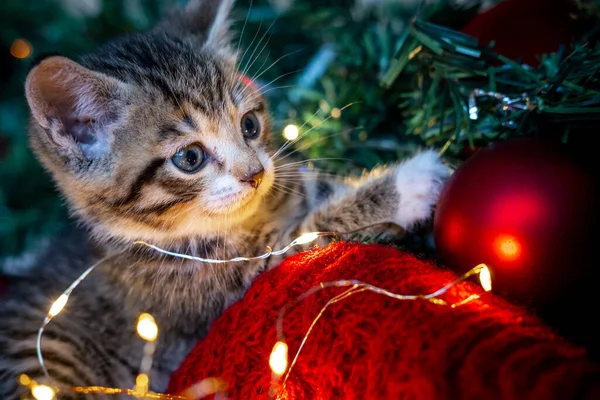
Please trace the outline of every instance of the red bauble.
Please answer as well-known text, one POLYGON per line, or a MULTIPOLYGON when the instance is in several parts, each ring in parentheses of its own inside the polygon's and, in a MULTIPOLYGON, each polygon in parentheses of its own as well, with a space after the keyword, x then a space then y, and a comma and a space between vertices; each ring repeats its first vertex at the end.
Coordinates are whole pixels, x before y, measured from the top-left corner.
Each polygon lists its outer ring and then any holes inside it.
POLYGON ((478 15, 465 26, 462 31, 479 39, 481 43, 487 45, 490 41, 495 41, 494 51, 511 59, 521 58, 523 62, 532 66, 538 66, 541 54, 557 52, 561 45, 569 46, 574 34, 570 13, 574 9, 571 0, 507 0, 499 3, 478 15))
MULTIPOLYGON (((487 293, 477 300, 457 308, 436 305, 423 301, 400 301, 365 291, 334 304, 326 310, 308 338, 292 370, 281 399, 410 399, 414 400, 475 399, 537 400, 600 399, 600 366, 590 363, 581 348, 574 347, 524 311, 507 303, 492 293, 487 293)), ((401 294, 430 293, 454 280, 456 276, 410 254, 384 246, 337 243, 324 249, 301 253, 287 259, 278 267, 263 274, 254 282, 244 297, 216 320, 207 336, 196 346, 172 377, 168 392, 176 394, 207 378, 220 377, 228 384, 227 399, 268 399, 272 381, 268 358, 277 339, 275 326, 280 309, 301 294, 323 282, 342 279, 357 279, 401 294)), ((311 323, 326 302, 346 288, 329 288, 321 291, 289 309, 283 322, 283 332, 288 346, 290 364, 311 323)), ((447 302, 454 303, 483 290, 477 284, 463 282, 442 296, 447 302)))
POLYGON ((583 291, 588 278, 596 274, 590 238, 598 213, 598 190, 594 179, 564 144, 525 139, 505 142, 480 150, 466 161, 448 181, 441 195, 434 217, 434 234, 437 251, 445 264, 459 272, 464 272, 480 263, 486 263, 492 270, 494 291, 515 300, 539 305, 551 302, 579 288, 583 291))

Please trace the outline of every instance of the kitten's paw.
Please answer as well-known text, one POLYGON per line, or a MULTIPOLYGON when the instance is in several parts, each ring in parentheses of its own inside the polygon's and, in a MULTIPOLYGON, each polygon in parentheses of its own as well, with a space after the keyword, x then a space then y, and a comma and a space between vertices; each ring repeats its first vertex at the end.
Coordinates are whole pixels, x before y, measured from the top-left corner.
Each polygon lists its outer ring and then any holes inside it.
POLYGON ((400 203, 395 216, 395 222, 405 229, 409 229, 417 223, 426 220, 431 216, 432 210, 438 199, 443 185, 446 180, 452 173, 451 169, 442 162, 436 152, 432 150, 427 150, 419 153, 397 167, 395 183, 400 199, 400 203))

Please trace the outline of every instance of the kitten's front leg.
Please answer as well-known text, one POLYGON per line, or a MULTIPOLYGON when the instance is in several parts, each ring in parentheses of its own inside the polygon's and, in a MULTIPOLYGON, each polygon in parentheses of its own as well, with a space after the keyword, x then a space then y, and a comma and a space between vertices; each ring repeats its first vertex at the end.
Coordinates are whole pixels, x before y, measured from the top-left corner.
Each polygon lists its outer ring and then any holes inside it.
MULTIPOLYGON (((442 162, 434 151, 428 150, 416 155, 403 163, 374 171, 355 182, 348 188, 337 193, 315 210, 293 231, 292 235, 313 231, 334 231, 341 232, 355 230, 369 225, 381 223, 393 223, 407 230, 431 217, 432 210, 438 199, 444 181, 449 177, 451 170, 442 162)), ((367 230, 369 234, 381 232, 382 226, 367 230)))
POLYGON ((395 188, 399 196, 400 200, 394 215, 394 222, 405 229, 409 229, 418 223, 431 217, 433 209, 437 202, 444 183, 453 171, 441 161, 437 153, 432 150, 427 150, 416 155, 405 162, 395 167, 395 188))

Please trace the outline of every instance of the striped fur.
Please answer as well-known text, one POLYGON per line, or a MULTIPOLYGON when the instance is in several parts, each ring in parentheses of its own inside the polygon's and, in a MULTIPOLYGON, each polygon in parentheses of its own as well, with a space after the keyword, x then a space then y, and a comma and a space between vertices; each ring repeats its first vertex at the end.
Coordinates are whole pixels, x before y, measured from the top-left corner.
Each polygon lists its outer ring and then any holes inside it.
POLYGON ((184 13, 175 13, 151 31, 120 39, 75 62, 61 57, 46 58, 31 70, 25 87, 32 114, 30 129, 31 147, 52 176, 82 227, 55 239, 25 276, 15 277, 0 305, 0 399, 17 399, 23 391, 15 382, 21 372, 46 383, 35 355, 35 335, 50 304, 84 269, 102 257, 111 256, 74 293, 66 309, 49 324, 43 343, 43 351, 53 384, 131 387, 141 358, 142 345, 133 328, 140 311, 153 313, 161 329, 151 380, 153 390, 163 391, 172 372, 225 308, 240 298, 256 276, 279 262, 282 257, 260 262, 212 265, 165 257, 146 249, 128 247, 133 240, 144 240, 172 250, 205 257, 224 258, 262 253, 267 246, 281 247, 303 232, 318 230, 347 230, 382 222, 406 228, 429 218, 448 170, 433 152, 427 150, 401 164, 381 168, 357 178, 334 180, 310 174, 309 179, 297 178, 296 165, 278 166, 269 142, 270 124, 264 101, 257 89, 244 85, 236 72, 236 52, 229 47, 229 1, 192 1, 184 13), (208 155, 206 165, 193 175, 179 171, 169 159, 181 148, 192 143, 199 143, 208 155), (239 126, 242 115, 253 110, 263 130, 257 139, 245 139, 239 126), (265 174, 258 188, 247 184, 243 177, 262 166, 265 174))

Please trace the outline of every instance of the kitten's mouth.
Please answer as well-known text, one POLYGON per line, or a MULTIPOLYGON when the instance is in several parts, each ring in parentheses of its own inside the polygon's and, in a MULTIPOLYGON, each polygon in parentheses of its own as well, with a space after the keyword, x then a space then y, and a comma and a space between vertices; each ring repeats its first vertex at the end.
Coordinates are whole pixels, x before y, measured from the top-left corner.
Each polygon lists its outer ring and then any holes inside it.
POLYGON ((265 174, 260 184, 255 187, 245 187, 235 190, 235 189, 226 192, 214 193, 210 201, 210 213, 216 216, 235 216, 244 218, 256 211, 258 206, 264 197, 269 191, 272 184, 269 174, 265 174))

